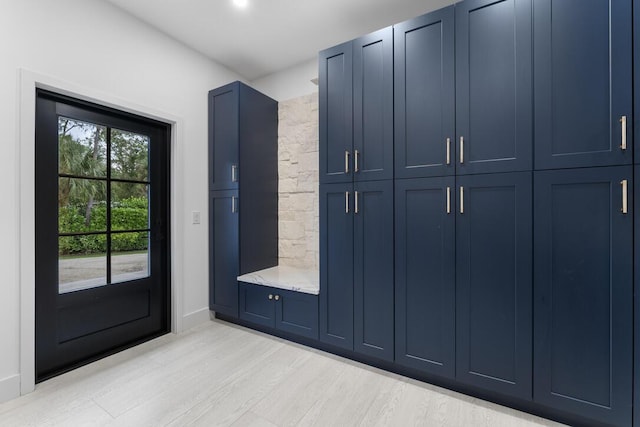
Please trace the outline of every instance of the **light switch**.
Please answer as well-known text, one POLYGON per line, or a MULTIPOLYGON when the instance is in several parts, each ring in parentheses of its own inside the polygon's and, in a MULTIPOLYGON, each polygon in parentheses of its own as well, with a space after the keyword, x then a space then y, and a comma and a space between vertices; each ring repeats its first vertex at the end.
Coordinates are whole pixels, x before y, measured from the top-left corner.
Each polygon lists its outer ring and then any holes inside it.
POLYGON ((200 212, 198 211, 193 211, 192 214, 192 223, 195 224, 200 224, 201 220, 200 212))

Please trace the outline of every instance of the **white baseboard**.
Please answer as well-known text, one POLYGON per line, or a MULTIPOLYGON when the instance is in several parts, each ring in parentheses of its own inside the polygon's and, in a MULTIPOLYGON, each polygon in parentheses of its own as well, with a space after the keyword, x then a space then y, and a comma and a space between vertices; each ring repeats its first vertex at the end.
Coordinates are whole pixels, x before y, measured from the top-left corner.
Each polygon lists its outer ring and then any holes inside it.
POLYGON ((198 325, 210 320, 210 312, 208 307, 206 307, 201 309, 184 315, 182 323, 182 330, 185 331, 198 325))
POLYGON ((20 375, 17 374, 0 380, 0 403, 16 398, 20 396, 20 375))

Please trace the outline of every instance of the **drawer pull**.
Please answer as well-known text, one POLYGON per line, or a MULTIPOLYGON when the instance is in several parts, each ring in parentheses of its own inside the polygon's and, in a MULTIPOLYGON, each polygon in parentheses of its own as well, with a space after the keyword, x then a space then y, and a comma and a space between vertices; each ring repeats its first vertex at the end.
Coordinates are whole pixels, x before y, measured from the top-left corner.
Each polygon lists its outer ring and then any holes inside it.
POLYGON ((346 150, 345 151, 345 174, 348 174, 349 172, 349 162, 350 152, 346 150))
POLYGON ((620 147, 622 151, 627 149, 627 116, 623 116, 620 118, 621 128, 621 143, 620 147))

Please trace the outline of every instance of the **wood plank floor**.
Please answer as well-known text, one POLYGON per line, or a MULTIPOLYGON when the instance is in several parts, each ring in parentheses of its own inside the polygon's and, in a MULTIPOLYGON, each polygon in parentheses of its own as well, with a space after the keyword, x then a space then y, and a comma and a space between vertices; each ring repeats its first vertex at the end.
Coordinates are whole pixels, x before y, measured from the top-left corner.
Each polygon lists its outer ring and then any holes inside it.
POLYGON ((40 384, 33 393, 0 405, 0 426, 211 426, 218 425, 238 427, 308 426, 467 426, 515 427, 560 425, 550 421, 386 372, 335 356, 240 327, 213 320, 179 335, 167 335, 40 384))

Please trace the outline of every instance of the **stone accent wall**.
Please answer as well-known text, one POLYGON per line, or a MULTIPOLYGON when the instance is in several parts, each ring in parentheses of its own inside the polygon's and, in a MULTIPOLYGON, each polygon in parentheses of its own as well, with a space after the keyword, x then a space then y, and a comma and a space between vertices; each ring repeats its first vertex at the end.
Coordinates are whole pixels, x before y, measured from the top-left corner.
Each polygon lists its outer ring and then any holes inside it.
POLYGON ((278 153, 279 193, 279 264, 297 267, 319 269, 319 170, 318 147, 319 136, 318 92, 285 101, 279 102, 278 153))

